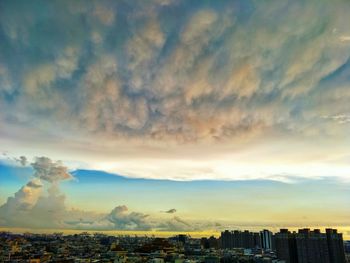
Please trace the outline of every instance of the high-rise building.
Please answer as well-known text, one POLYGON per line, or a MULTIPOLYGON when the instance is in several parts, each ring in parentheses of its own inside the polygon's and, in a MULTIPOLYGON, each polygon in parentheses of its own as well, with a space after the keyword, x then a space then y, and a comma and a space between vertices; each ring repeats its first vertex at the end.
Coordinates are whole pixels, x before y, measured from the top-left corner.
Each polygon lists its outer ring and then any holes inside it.
POLYGON ((327 228, 326 233, 321 233, 319 229, 312 230, 305 228, 307 229, 300 229, 297 234, 296 232, 291 233, 286 229, 281 229, 281 231, 275 235, 275 240, 277 256, 279 259, 284 260, 288 263, 345 263, 345 256, 342 235, 335 230, 327 228))
POLYGON ((240 247, 245 248, 253 248, 255 247, 254 240, 254 233, 248 231, 248 230, 244 230, 246 231, 241 232, 242 238, 242 246, 240 247))
POLYGON ((330 263, 330 259, 329 254, 326 234, 320 232, 320 230, 316 229, 313 232, 306 228, 307 229, 300 229, 295 236, 296 240, 296 244, 298 259, 298 263, 312 263, 310 262, 319 263, 330 263))
POLYGON ((213 236, 212 236, 208 238, 205 237, 201 238, 201 244, 202 248, 206 249, 213 248, 218 248, 218 239, 217 239, 213 236))
POLYGON ((228 249, 233 247, 232 242, 232 233, 230 231, 226 230, 223 232, 221 232, 221 238, 220 236, 221 243, 221 247, 224 249, 228 249))
POLYGON ((344 263, 345 261, 345 256, 343 238, 341 233, 337 233, 337 229, 326 229, 327 243, 329 252, 330 262, 331 263, 339 263, 337 262, 344 263))
POLYGON ((251 231, 246 230, 242 232, 242 231, 237 230, 231 231, 225 230, 225 231, 221 233, 221 247, 224 248, 253 248, 260 247, 260 242, 259 233, 249 232, 251 231))
POLYGON ((232 247, 230 248, 242 248, 243 246, 243 242, 242 238, 241 231, 237 230, 233 230, 235 231, 231 232, 232 238, 232 247))
POLYGON ((253 234, 254 244, 254 248, 261 248, 261 244, 260 233, 258 232, 254 232, 253 234))
POLYGON ((273 249, 272 244, 272 237, 273 235, 271 231, 265 229, 260 232, 260 240, 261 248, 262 248, 267 251, 267 250, 271 250, 273 249))
POLYGON ((295 235, 295 233, 292 233, 287 230, 289 229, 281 229, 279 233, 276 233, 275 238, 276 251, 278 259, 283 260, 287 263, 298 263, 295 235))

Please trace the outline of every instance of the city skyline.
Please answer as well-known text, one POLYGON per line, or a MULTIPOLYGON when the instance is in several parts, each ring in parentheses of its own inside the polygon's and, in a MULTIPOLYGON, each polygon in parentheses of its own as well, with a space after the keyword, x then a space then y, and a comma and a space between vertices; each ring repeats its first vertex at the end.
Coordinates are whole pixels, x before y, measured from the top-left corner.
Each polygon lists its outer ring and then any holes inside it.
POLYGON ((122 231, 160 233, 218 233, 226 228, 255 229, 266 228, 276 231, 281 228, 336 228, 343 232, 345 239, 350 239, 350 189, 350 91, 350 3, 345 0, 271 1, 240 0, 208 1, 159 0, 141 1, 42 1, 0 0, 0 229, 122 231))
POLYGON ((152 236, 110 235, 103 233, 94 233, 82 232, 78 234, 70 234, 59 232, 48 234, 34 234, 29 232, 22 234, 16 234, 9 232, 0 232, 0 260, 7 262, 17 261, 42 262, 72 262, 91 260, 103 260, 108 262, 121 263, 130 262, 139 263, 143 262, 156 263, 170 262, 175 263, 217 263, 221 262, 234 263, 244 262, 257 263, 301 263, 305 262, 314 263, 347 263, 349 258, 350 241, 343 242, 342 234, 336 229, 325 229, 325 233, 318 229, 312 230, 305 228, 292 232, 287 229, 282 229, 274 234, 266 229, 256 232, 233 230, 224 230, 219 237, 205 237, 195 238, 185 234, 178 234, 163 238, 152 236))

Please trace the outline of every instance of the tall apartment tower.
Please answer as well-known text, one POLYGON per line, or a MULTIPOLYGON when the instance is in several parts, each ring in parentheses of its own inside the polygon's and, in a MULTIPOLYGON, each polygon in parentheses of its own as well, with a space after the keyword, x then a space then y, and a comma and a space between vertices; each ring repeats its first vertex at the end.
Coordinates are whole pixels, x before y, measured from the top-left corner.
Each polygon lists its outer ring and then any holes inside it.
POLYGON ((231 232, 232 236, 232 247, 230 248, 241 248, 243 247, 242 243, 243 245, 243 240, 242 238, 241 231, 237 230, 235 230, 231 232))
POLYGON ((254 248, 261 248, 261 242, 260 233, 258 232, 254 232, 256 233, 253 233, 254 244, 254 248))
POLYGON ((326 234, 320 232, 320 230, 316 229, 314 231, 310 231, 310 229, 300 229, 295 236, 296 240, 296 244, 298 259, 298 263, 330 263, 330 258, 329 254, 326 234))
POLYGON ((247 230, 241 231, 237 230, 231 231, 226 230, 223 232, 221 232, 221 238, 220 236, 221 243, 221 247, 225 249, 230 248, 251 248, 251 249, 255 248, 260 247, 260 244, 259 233, 257 233, 251 232, 247 230))
POLYGON ((337 233, 337 229, 326 229, 327 242, 328 248, 329 253, 330 263, 344 263, 345 261, 345 255, 343 242, 343 238, 341 233, 337 233))
POLYGON ((262 248, 266 251, 271 250, 273 249, 272 244, 272 232, 270 232, 270 231, 265 229, 260 232, 260 242, 261 248, 262 248))
POLYGON ((337 233, 337 230, 333 229, 326 229, 326 233, 321 233, 319 229, 312 230, 305 228, 307 229, 300 229, 297 234, 296 232, 291 233, 286 229, 281 229, 281 231, 275 235, 275 240, 277 256, 279 259, 284 260, 288 263, 345 263, 345 255, 342 234, 337 233))
POLYGON ((255 246, 254 237, 254 233, 250 232, 247 230, 244 231, 240 233, 242 238, 242 246, 240 247, 247 248, 254 248, 255 246))
POLYGON ((298 263, 298 257, 297 253, 296 244, 295 233, 292 233, 287 230, 289 229, 281 229, 280 232, 275 234, 275 243, 277 255, 278 259, 283 260, 287 263, 298 263))
POLYGON ((231 231, 226 230, 223 232, 221 232, 221 248, 226 249, 231 248, 233 247, 232 240, 232 235, 231 231))

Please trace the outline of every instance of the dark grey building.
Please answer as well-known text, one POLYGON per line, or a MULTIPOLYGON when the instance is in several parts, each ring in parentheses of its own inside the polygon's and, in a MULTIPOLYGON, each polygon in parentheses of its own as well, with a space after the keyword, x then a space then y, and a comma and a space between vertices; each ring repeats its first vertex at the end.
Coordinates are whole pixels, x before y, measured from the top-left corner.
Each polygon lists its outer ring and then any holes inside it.
POLYGON ((345 261, 345 255, 343 238, 341 233, 337 233, 337 229, 326 229, 327 242, 330 260, 330 263, 339 263, 337 262, 344 263, 345 261))
POLYGON ((220 236, 221 244, 221 248, 226 249, 233 248, 232 239, 232 232, 227 230, 223 231, 225 232, 221 232, 221 238, 220 236))
POLYGON ((314 231, 310 231, 310 229, 301 229, 295 236, 296 240, 296 244, 298 259, 298 263, 330 263, 330 258, 329 254, 326 234, 320 232, 320 230, 316 229, 314 231))
POLYGON ((276 252, 278 259, 284 260, 288 263, 298 263, 298 259, 296 245, 295 233, 292 233, 287 230, 289 229, 281 229, 280 232, 275 234, 275 240, 276 252))
POLYGON ((257 233, 251 232, 247 230, 243 231, 236 230, 232 231, 225 230, 225 231, 221 233, 221 238, 220 236, 221 243, 221 247, 225 249, 238 248, 256 248, 260 247, 260 238, 259 233, 257 233))
POLYGON ((345 263, 345 255, 342 235, 336 232, 337 230, 327 228, 326 233, 321 233, 319 229, 312 230, 305 228, 307 229, 300 229, 297 234, 296 232, 291 233, 286 229, 281 229, 280 232, 275 234, 276 253, 278 258, 287 262, 285 263, 345 263))

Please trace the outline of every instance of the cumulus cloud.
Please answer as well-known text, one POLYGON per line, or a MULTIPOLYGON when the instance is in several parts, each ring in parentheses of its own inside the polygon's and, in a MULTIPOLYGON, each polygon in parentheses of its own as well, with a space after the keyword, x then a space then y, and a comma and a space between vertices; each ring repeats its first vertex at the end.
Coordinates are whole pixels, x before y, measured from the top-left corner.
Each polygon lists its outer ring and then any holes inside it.
MULTIPOLYGON (((50 159, 46 157, 37 157, 34 163, 31 164, 34 170, 33 176, 36 177, 30 181, 11 197, 8 198, 6 203, 0 207, 0 220, 5 226, 30 227, 60 227, 62 218, 66 212, 66 208, 64 203, 65 199, 65 195, 60 193, 59 186, 60 181, 72 178, 67 169, 61 162, 54 162, 50 159), (43 181, 48 182, 49 186, 45 187, 43 181), (47 191, 44 194, 44 186, 47 191)), ((27 161, 26 157, 22 156, 18 161, 27 161)))
POLYGON ((144 214, 136 212, 128 212, 128 208, 124 205, 122 206, 118 206, 113 209, 107 217, 107 221, 108 220, 113 223, 116 229, 131 230, 148 230, 152 227, 147 223, 146 218, 149 216, 144 214))
POLYGON ((15 193, 13 197, 8 197, 7 202, 0 206, 0 221, 2 225, 7 226, 15 226, 20 225, 20 221, 24 222, 24 221, 28 220, 27 215, 33 208, 37 202, 41 194, 43 186, 39 178, 34 180, 30 181, 24 186, 15 193))
POLYGON ((72 175, 68 172, 68 168, 64 166, 63 165, 60 161, 55 162, 50 159, 46 157, 36 157, 35 161, 30 165, 33 167, 34 171, 34 176, 45 181, 47 181, 51 183, 58 182, 64 180, 73 179, 72 175))
MULTIPOLYGON (((59 190, 59 184, 62 180, 66 180, 72 178, 67 169, 61 162, 55 162, 46 157, 37 157, 32 165, 34 171, 33 175, 35 178, 31 180, 17 191, 13 197, 9 197, 5 203, 0 206, 0 221, 2 226, 13 227, 48 228, 64 228, 69 227, 65 220, 77 220, 81 218, 97 220, 101 216, 90 212, 86 212, 67 208, 65 202, 66 196, 59 190), (49 183, 46 185, 42 182, 49 183)), ((26 157, 22 156, 16 161, 26 160, 26 157)))
POLYGON ((31 207, 35 204, 38 199, 40 195, 42 186, 43 186, 40 180, 38 179, 33 179, 33 180, 28 182, 28 183, 15 193, 14 197, 9 197, 7 201, 7 207, 12 210, 13 209, 26 209, 31 207))
POLYGON ((39 179, 36 178, 29 182, 15 193, 14 197, 9 197, 6 203, 0 206, 0 221, 2 226, 13 227, 46 228, 75 229, 116 230, 144 231, 149 230, 174 231, 194 231, 202 228, 193 226, 177 216, 170 219, 153 217, 143 213, 130 211, 126 205, 117 206, 108 213, 98 213, 94 212, 68 208, 66 204, 66 198, 55 185, 51 185, 47 190, 47 194, 43 193, 44 186, 39 179))
MULTIPOLYGON (((185 229, 192 229, 191 225, 178 217, 177 216, 171 219, 152 217, 141 212, 129 211, 128 207, 124 205, 117 206, 108 213, 99 213, 69 208, 66 203, 66 196, 61 191, 59 187, 60 182, 72 178, 67 169, 61 162, 56 162, 46 157, 37 157, 32 164, 34 178, 16 192, 13 196, 9 197, 5 203, 0 206, 0 222, 2 226, 11 227, 46 228, 77 229, 121 230, 153 230, 160 229, 166 231, 179 231, 185 229)), ((171 209, 165 212, 171 214, 176 212, 176 209, 171 209)), ((23 155, 20 160, 26 159, 23 155)))

